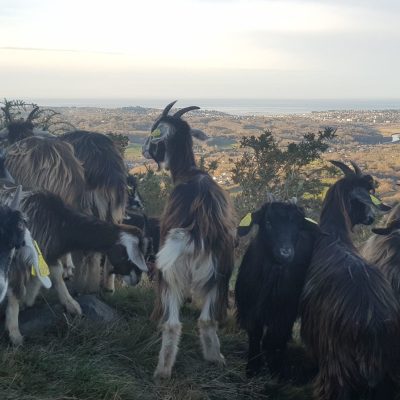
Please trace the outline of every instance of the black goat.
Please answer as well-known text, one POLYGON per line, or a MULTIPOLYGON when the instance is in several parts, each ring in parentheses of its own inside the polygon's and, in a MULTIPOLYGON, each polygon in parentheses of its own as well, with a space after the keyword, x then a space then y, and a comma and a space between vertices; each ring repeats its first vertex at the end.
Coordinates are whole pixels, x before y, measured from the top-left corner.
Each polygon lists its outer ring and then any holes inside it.
MULTIPOLYGON (((297 317, 299 302, 308 266, 310 262, 316 233, 319 229, 317 224, 306 219, 303 210, 294 204, 279 202, 271 202, 263 205, 260 209, 245 217, 249 219, 247 224, 248 230, 255 224, 259 226, 257 235, 251 242, 243 258, 237 278, 235 292, 237 311, 237 318, 241 327, 247 331, 249 342, 247 373, 249 377, 258 372, 262 364, 262 352, 266 358, 268 365, 272 373, 281 375, 286 351, 287 343, 291 338, 293 325, 297 317)), ((238 233, 246 234, 242 225, 238 233)))
POLYGON ((232 205, 227 194, 214 181, 208 174, 197 168, 192 147, 192 136, 203 139, 207 136, 202 132, 193 129, 180 117, 185 113, 199 107, 190 107, 179 110, 173 116, 167 115, 175 102, 166 107, 161 116, 154 124, 150 135, 143 147, 144 156, 155 160, 159 166, 164 166, 170 170, 174 186, 161 219, 161 247, 157 256, 158 282, 157 303, 152 317, 162 318, 162 345, 154 378, 169 378, 175 361, 181 334, 181 324, 179 318, 180 308, 185 296, 190 292, 201 301, 203 305, 199 320, 199 327, 204 359, 223 364, 224 359, 220 352, 220 345, 217 333, 217 322, 225 316, 228 303, 228 286, 233 266, 233 253, 236 231, 232 205))
POLYGON ((352 228, 358 224, 370 225, 374 220, 374 204, 370 194, 374 192, 374 181, 370 175, 364 175, 354 162, 354 171, 342 162, 332 162, 345 173, 345 177, 336 182, 327 192, 323 205, 320 221, 321 230, 328 234, 317 239, 301 301, 301 335, 307 347, 318 362, 319 370, 315 384, 315 397, 320 400, 357 399, 365 391, 369 392, 369 399, 389 400, 394 398, 394 389, 390 378, 394 378, 399 364, 400 306, 388 281, 376 266, 368 263, 359 255, 350 238, 352 228))
MULTIPOLYGON (((34 238, 43 252, 44 257, 50 268, 50 277, 58 294, 61 303, 72 313, 81 314, 80 306, 71 296, 63 280, 63 268, 59 260, 64 255, 73 251, 92 251, 105 253, 113 266, 112 272, 125 276, 131 285, 139 283, 141 272, 147 269, 142 253, 142 234, 138 228, 124 225, 117 225, 100 220, 94 217, 82 214, 69 207, 58 197, 48 192, 40 191, 27 191, 22 194, 21 209, 28 217, 28 226, 34 238)), ((15 283, 9 296, 9 303, 12 310, 8 313, 13 315, 10 319, 15 327, 15 321, 18 321, 18 305, 21 300, 32 306, 41 285, 32 285, 31 292, 22 297, 31 272, 26 270, 26 266, 22 266, 22 271, 15 283)), ((15 191, 15 187, 4 183, 0 190, 0 201, 7 203, 15 191)), ((10 335, 13 342, 17 344, 23 339, 17 330, 13 328, 14 338, 10 335)))

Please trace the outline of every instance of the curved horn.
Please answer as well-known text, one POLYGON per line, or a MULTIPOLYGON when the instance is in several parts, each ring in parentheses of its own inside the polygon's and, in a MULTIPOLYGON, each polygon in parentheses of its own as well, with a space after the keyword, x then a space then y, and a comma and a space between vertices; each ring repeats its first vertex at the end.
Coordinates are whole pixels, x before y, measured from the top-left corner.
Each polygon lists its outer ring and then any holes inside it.
POLYGON ((39 110, 39 106, 34 106, 34 109, 31 111, 26 120, 29 122, 31 122, 31 121, 35 115, 38 111, 39 110))
POLYGON ((188 107, 181 109, 174 114, 174 118, 179 118, 184 114, 188 112, 193 110, 197 110, 201 108, 197 106, 191 106, 189 107, 188 107))
POLYGON ((172 107, 174 106, 177 101, 178 100, 176 100, 172 102, 167 105, 164 109, 162 113, 163 118, 164 117, 167 116, 172 107))
POLYGON ((354 161, 350 160, 351 165, 352 165, 357 176, 362 176, 363 174, 360 168, 354 161))
POLYGON ((331 162, 331 163, 340 169, 341 169, 345 176, 354 176, 355 174, 355 172, 349 167, 345 164, 339 161, 331 160, 328 161, 331 162))
POLYGON ((22 195, 22 186, 20 185, 18 185, 13 199, 11 203, 10 204, 10 208, 14 210, 19 210, 20 206, 21 199, 22 195))

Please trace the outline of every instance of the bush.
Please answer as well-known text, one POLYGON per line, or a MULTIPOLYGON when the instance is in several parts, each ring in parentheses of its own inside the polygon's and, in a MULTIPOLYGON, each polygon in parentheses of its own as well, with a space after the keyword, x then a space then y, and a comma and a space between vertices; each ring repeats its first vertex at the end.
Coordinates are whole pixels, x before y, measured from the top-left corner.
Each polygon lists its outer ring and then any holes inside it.
POLYGON ((309 202, 317 201, 325 186, 322 179, 325 169, 318 164, 321 154, 327 151, 329 141, 335 137, 336 131, 332 128, 326 128, 317 134, 311 133, 305 135, 299 143, 292 142, 281 148, 270 131, 266 130, 259 137, 253 136, 243 138, 240 143, 240 147, 251 149, 243 154, 242 158, 235 162, 233 173, 233 181, 240 186, 241 192, 235 199, 236 205, 240 215, 256 208, 265 201, 267 192, 282 200, 288 199, 292 197, 306 197, 309 202))

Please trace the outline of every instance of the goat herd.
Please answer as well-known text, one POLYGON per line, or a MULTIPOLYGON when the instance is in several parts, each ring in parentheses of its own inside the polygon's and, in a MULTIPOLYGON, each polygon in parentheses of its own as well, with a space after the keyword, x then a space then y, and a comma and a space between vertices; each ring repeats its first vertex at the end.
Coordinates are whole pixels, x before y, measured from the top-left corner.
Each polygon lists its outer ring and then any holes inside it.
POLYGON ((143 148, 143 155, 170 171, 174 186, 159 224, 158 219, 146 217, 136 193, 134 178, 127 175, 122 157, 110 139, 103 135, 84 131, 75 131, 55 137, 33 127, 31 113, 25 121, 14 120, 8 109, 3 109, 7 124, 0 135, 6 144, 0 167, 0 301, 6 300, 6 326, 12 344, 23 343, 17 322, 20 304, 32 306, 42 286, 49 287, 53 284, 61 302, 70 313, 81 314, 81 309, 70 293, 97 292, 101 285, 108 290, 114 290, 114 274, 122 275, 127 283, 136 285, 152 260, 156 262, 157 295, 153 316, 161 321, 162 341, 155 378, 169 378, 175 361, 181 334, 180 308, 187 297, 195 297, 202 306, 198 324, 204 359, 224 364, 216 329, 227 313, 229 284, 234 262, 234 249, 240 236, 255 233, 241 263, 235 289, 238 323, 248 334, 249 344, 247 376, 258 374, 265 360, 272 375, 284 377, 287 343, 291 339, 294 320, 301 317, 301 337, 306 348, 319 365, 314 387, 315 398, 322 400, 351 400, 367 395, 369 399, 395 399, 399 380, 400 354, 400 206, 394 207, 388 216, 386 227, 373 229, 374 234, 359 252, 352 242, 351 233, 354 225, 372 225, 376 211, 390 211, 374 194, 375 181, 352 162, 352 168, 338 161, 331 162, 343 171, 344 177, 330 187, 324 201, 319 225, 306 217, 303 210, 293 202, 269 201, 243 219, 238 228, 230 198, 207 173, 197 168, 192 147, 192 137, 203 140, 207 137, 202 131, 193 129, 181 118, 183 114, 198 107, 183 108, 170 116, 174 102, 167 106, 154 124, 143 148), (65 277, 72 283, 67 288, 65 277))

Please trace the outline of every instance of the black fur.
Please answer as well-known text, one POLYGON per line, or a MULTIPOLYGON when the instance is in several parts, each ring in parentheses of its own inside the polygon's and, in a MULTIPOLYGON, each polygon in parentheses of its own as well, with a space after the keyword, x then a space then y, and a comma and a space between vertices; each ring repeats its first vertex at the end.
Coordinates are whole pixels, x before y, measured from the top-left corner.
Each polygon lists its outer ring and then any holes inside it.
POLYGON ((245 254, 240 267, 235 290, 237 310, 237 318, 241 327, 247 331, 249 342, 249 348, 247 370, 248 377, 260 371, 264 355, 271 373, 282 375, 287 344, 291 338, 293 325, 297 317, 300 297, 309 263, 310 263, 317 226, 306 220, 302 209, 293 204, 274 202, 267 203, 259 210, 252 214, 252 222, 259 226, 258 233, 251 243, 245 254))

